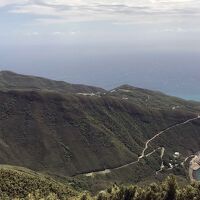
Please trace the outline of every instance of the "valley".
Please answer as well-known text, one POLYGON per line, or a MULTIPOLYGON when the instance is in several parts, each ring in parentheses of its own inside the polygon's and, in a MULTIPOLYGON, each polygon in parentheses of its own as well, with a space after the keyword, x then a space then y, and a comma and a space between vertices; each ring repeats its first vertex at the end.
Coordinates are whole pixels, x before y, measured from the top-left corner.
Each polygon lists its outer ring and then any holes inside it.
POLYGON ((44 78, 21 75, 10 72, 0 72, 0 164, 12 166, 20 166, 66 181, 71 185, 78 186, 83 190, 88 190, 94 193, 106 188, 116 183, 121 184, 141 184, 154 181, 161 181, 171 173, 183 181, 189 181, 189 163, 195 153, 199 151, 200 140, 199 136, 200 128, 200 103, 169 96, 157 91, 152 91, 127 85, 123 85, 110 91, 90 86, 77 85, 49 80, 44 78))

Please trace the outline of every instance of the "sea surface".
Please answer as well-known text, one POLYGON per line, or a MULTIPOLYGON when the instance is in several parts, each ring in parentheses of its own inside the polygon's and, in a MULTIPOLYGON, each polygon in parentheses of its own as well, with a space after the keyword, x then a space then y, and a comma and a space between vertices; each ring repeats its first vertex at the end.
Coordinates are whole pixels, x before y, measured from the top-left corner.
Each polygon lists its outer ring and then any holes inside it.
POLYGON ((96 86, 110 90, 124 84, 128 84, 137 87, 153 90, 161 91, 167 94, 190 100, 200 101, 200 59, 199 52, 178 51, 162 50, 153 50, 154 48, 144 50, 128 44, 124 46, 113 44, 114 46, 106 44, 98 45, 95 43, 84 45, 79 44, 59 45, 45 45, 5 46, 0 45, 0 70, 8 70, 23 74, 34 75, 71 83, 84 84, 96 86))
POLYGON ((200 103, 200 94, 198 95, 174 95, 184 99, 189 100, 199 101, 200 103))

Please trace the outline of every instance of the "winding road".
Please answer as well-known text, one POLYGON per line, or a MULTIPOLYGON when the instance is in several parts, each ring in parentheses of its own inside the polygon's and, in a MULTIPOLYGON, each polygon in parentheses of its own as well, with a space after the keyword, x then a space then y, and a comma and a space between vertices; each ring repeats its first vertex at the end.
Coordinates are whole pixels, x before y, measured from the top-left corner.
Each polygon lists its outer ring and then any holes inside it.
MULTIPOLYGON (((149 144, 155 139, 166 132, 177 127, 184 125, 196 120, 200 119, 200 115, 199 115, 196 117, 192 118, 180 123, 178 123, 174 125, 170 126, 167 128, 159 132, 153 136, 153 137, 146 141, 145 146, 141 154, 141 156, 139 156, 137 160, 126 164, 115 168, 106 169, 101 171, 98 171, 90 172, 82 175, 89 176, 93 176, 97 174, 106 174, 111 172, 111 170, 117 170, 128 167, 129 166, 137 163, 141 161, 140 160, 151 155, 156 152, 157 149, 161 149, 161 161, 164 154, 164 150, 165 151, 164 147, 159 147, 151 152, 145 155, 145 153, 149 147, 149 144)), ((161 166, 161 167, 159 171, 158 172, 162 170, 163 168, 163 160, 161 166)))

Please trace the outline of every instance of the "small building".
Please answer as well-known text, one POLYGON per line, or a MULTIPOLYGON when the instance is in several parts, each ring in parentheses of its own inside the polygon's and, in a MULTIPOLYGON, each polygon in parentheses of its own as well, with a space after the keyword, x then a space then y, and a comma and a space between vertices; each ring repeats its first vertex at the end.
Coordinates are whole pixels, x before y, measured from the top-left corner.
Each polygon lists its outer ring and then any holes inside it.
POLYGON ((175 158, 176 158, 180 157, 180 153, 179 152, 175 152, 173 156, 175 158))

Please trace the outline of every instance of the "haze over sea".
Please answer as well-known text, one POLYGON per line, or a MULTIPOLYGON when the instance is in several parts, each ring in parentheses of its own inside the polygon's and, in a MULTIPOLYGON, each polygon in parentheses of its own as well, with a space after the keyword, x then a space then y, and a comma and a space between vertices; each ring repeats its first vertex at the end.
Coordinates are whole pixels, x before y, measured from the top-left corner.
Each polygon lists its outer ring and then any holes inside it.
POLYGON ((24 74, 36 75, 58 80, 63 80, 67 82, 93 85, 102 87, 106 89, 111 89, 123 84, 128 84, 139 87, 162 91, 169 94, 187 99, 196 100, 200 100, 200 72, 199 74, 200 59, 198 53, 184 52, 171 52, 164 51, 160 52, 146 51, 135 51, 134 47, 104 46, 83 46, 72 46, 30 46, 16 47, 10 46, 0 50, 0 70, 9 70, 24 74))
POLYGON ((99 86, 107 89, 111 89, 122 84, 129 84, 134 86, 162 91, 169 94, 195 100, 200 100, 200 41, 199 37, 200 33, 200 0, 142 0, 138 1, 126 0, 122 1, 118 0, 87 0, 83 1, 77 0, 72 1, 64 0, 0 0, 0 69, 13 71, 24 74, 37 75, 64 81, 99 86))

